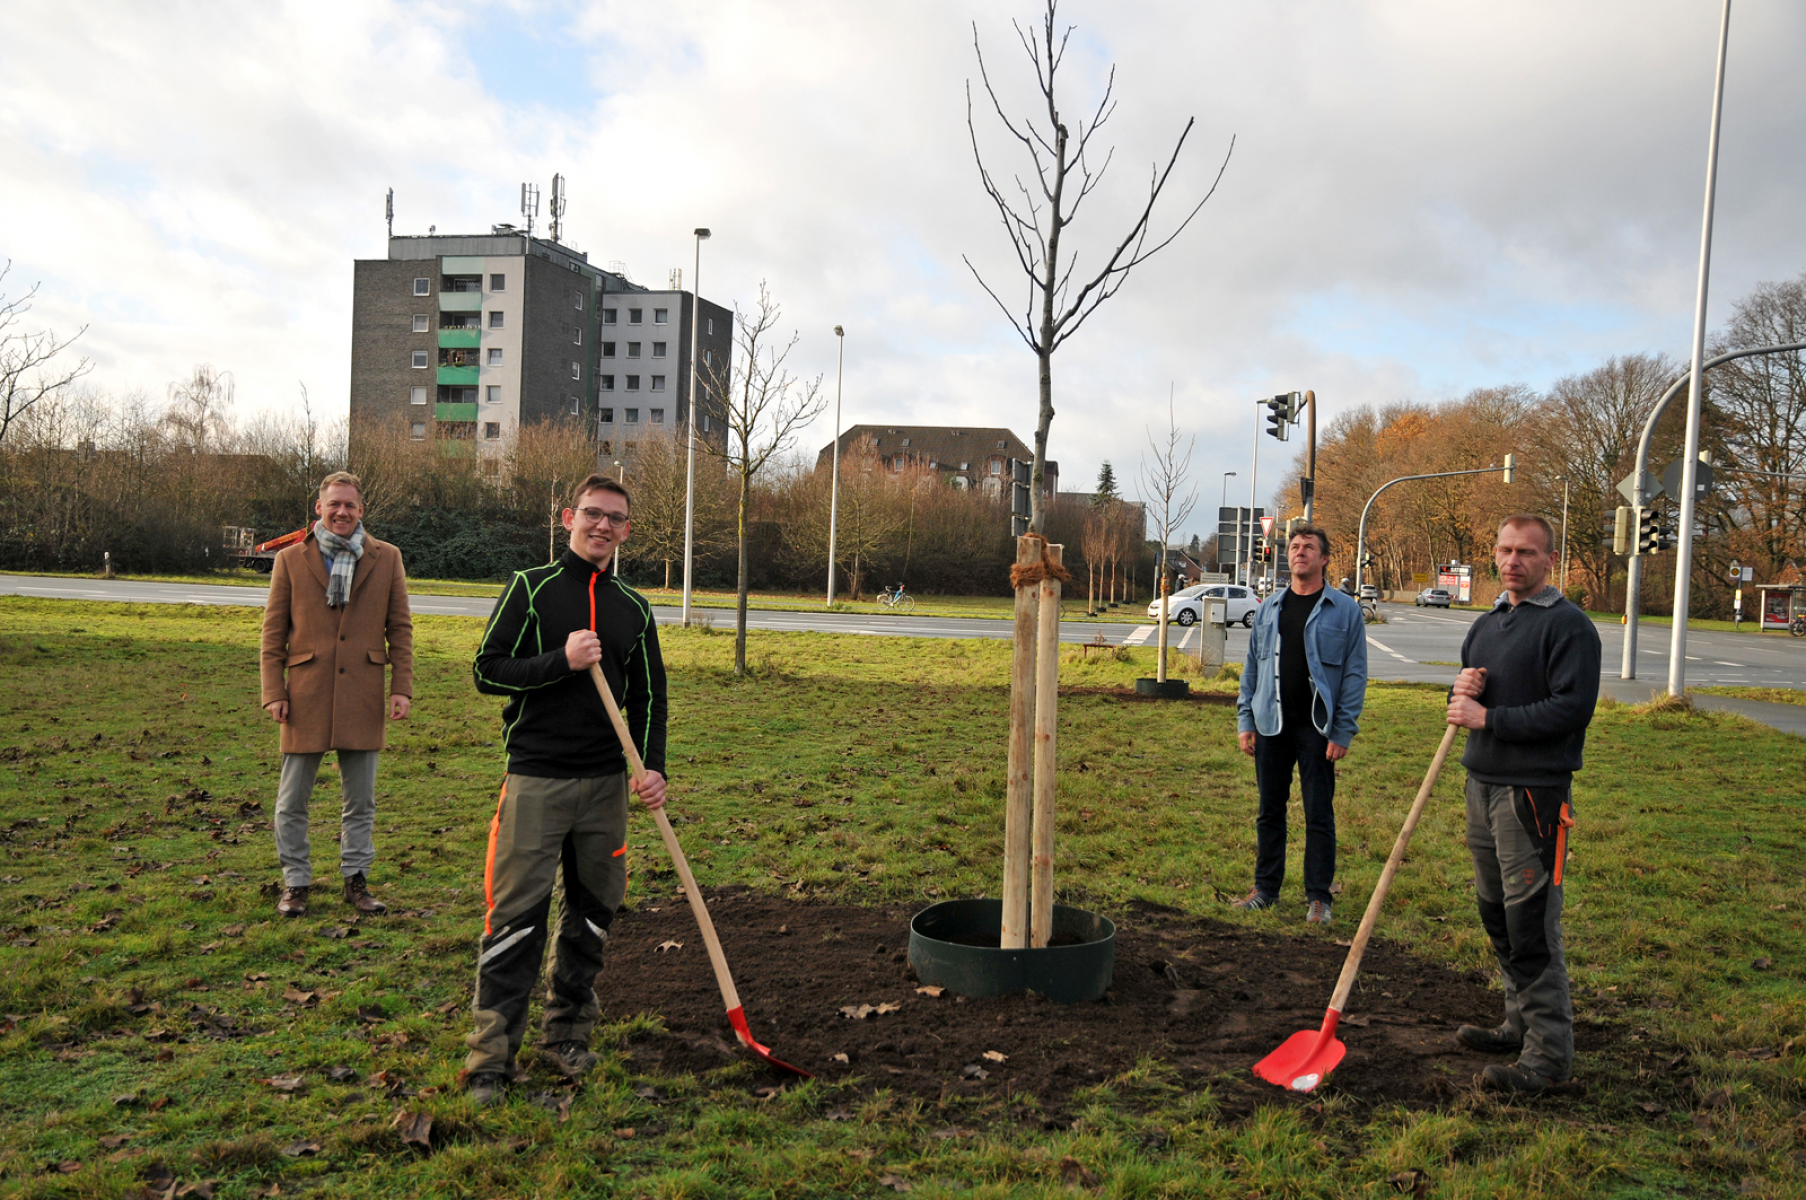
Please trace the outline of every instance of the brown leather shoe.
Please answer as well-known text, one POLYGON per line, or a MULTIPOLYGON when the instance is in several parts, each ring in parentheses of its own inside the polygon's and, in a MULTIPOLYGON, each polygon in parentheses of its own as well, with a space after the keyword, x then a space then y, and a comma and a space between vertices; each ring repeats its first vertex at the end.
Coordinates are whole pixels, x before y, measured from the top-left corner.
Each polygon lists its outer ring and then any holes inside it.
POLYGON ((306 914, 310 890, 308 886, 285 888, 277 906, 278 915, 290 918, 299 918, 306 914))
POLYGON ((357 908, 362 914, 379 914, 387 911, 387 906, 368 891, 365 876, 360 872, 344 879, 344 901, 357 908))

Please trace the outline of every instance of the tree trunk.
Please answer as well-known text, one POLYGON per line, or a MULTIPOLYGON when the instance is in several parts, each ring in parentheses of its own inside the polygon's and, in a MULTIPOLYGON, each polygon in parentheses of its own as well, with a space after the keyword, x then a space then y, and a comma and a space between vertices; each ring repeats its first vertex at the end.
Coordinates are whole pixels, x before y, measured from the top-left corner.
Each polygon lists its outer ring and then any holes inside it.
POLYGON ((736 678, 744 677, 746 670, 746 648, 749 581, 748 546, 748 514, 750 487, 750 476, 743 472, 740 476, 738 511, 738 570, 737 587, 735 661, 734 672, 736 678))
POLYGON ((668 591, 671 589, 671 577, 672 559, 668 557, 664 561, 664 581, 663 590, 668 591))
POLYGON ((1061 236, 1066 215, 1063 210, 1063 191, 1068 168, 1067 158, 1068 130, 1055 112, 1051 112, 1055 127, 1053 194, 1049 199, 1050 227, 1042 278, 1039 282, 1041 317, 1037 347, 1039 411, 1034 444, 1034 457, 1031 475, 1031 529, 1043 534, 1046 515, 1043 493, 1049 431, 1054 412, 1052 403, 1051 364, 1055 335, 1054 305, 1059 282, 1061 236))

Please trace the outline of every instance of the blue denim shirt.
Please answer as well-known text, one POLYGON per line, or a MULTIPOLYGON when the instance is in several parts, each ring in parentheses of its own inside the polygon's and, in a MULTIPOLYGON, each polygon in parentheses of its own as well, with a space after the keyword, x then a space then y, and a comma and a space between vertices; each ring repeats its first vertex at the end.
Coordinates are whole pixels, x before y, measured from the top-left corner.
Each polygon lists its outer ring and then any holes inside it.
MULTIPOLYGON (((1363 707, 1367 677, 1367 647, 1363 616, 1358 602, 1338 590, 1326 586, 1305 625, 1304 642, 1313 694, 1311 710, 1313 726, 1329 740, 1346 747, 1358 731, 1358 719, 1363 707)), ((1266 737, 1280 733, 1283 722, 1278 690, 1280 641, 1279 618, 1284 592, 1276 592, 1258 607, 1250 633, 1248 655, 1242 673, 1238 703, 1238 732, 1257 732, 1266 737)))

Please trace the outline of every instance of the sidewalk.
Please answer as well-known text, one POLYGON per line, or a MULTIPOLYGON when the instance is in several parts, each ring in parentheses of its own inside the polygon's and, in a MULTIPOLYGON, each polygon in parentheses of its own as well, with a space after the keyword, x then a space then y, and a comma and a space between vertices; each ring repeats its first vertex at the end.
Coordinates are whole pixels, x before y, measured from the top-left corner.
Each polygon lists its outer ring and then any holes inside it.
MULTIPOLYGON (((1733 712, 1781 731, 1806 737, 1806 706, 1764 702, 1709 694, 1691 693, 1692 702, 1700 709, 1733 712)), ((1623 704, 1643 704, 1665 691, 1665 687, 1646 680, 1601 679, 1601 694, 1610 696, 1623 704)))

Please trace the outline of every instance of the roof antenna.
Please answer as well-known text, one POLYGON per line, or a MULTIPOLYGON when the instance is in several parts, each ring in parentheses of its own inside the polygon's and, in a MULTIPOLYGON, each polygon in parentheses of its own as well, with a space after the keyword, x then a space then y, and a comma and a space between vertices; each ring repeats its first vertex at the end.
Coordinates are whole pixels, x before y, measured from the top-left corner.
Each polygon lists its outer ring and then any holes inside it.
POLYGON ((394 192, 392 187, 387 190, 385 206, 388 236, 393 238, 394 202, 393 204, 394 192))
POLYGON ((566 210, 567 200, 562 174, 555 174, 552 183, 552 195, 549 212, 551 222, 550 233, 552 242, 560 242, 563 225, 562 219, 566 210))
POLYGON ((533 225, 538 213, 539 206, 540 192, 536 185, 524 182, 521 186, 521 211, 526 223, 526 232, 528 237, 532 237, 533 225))

